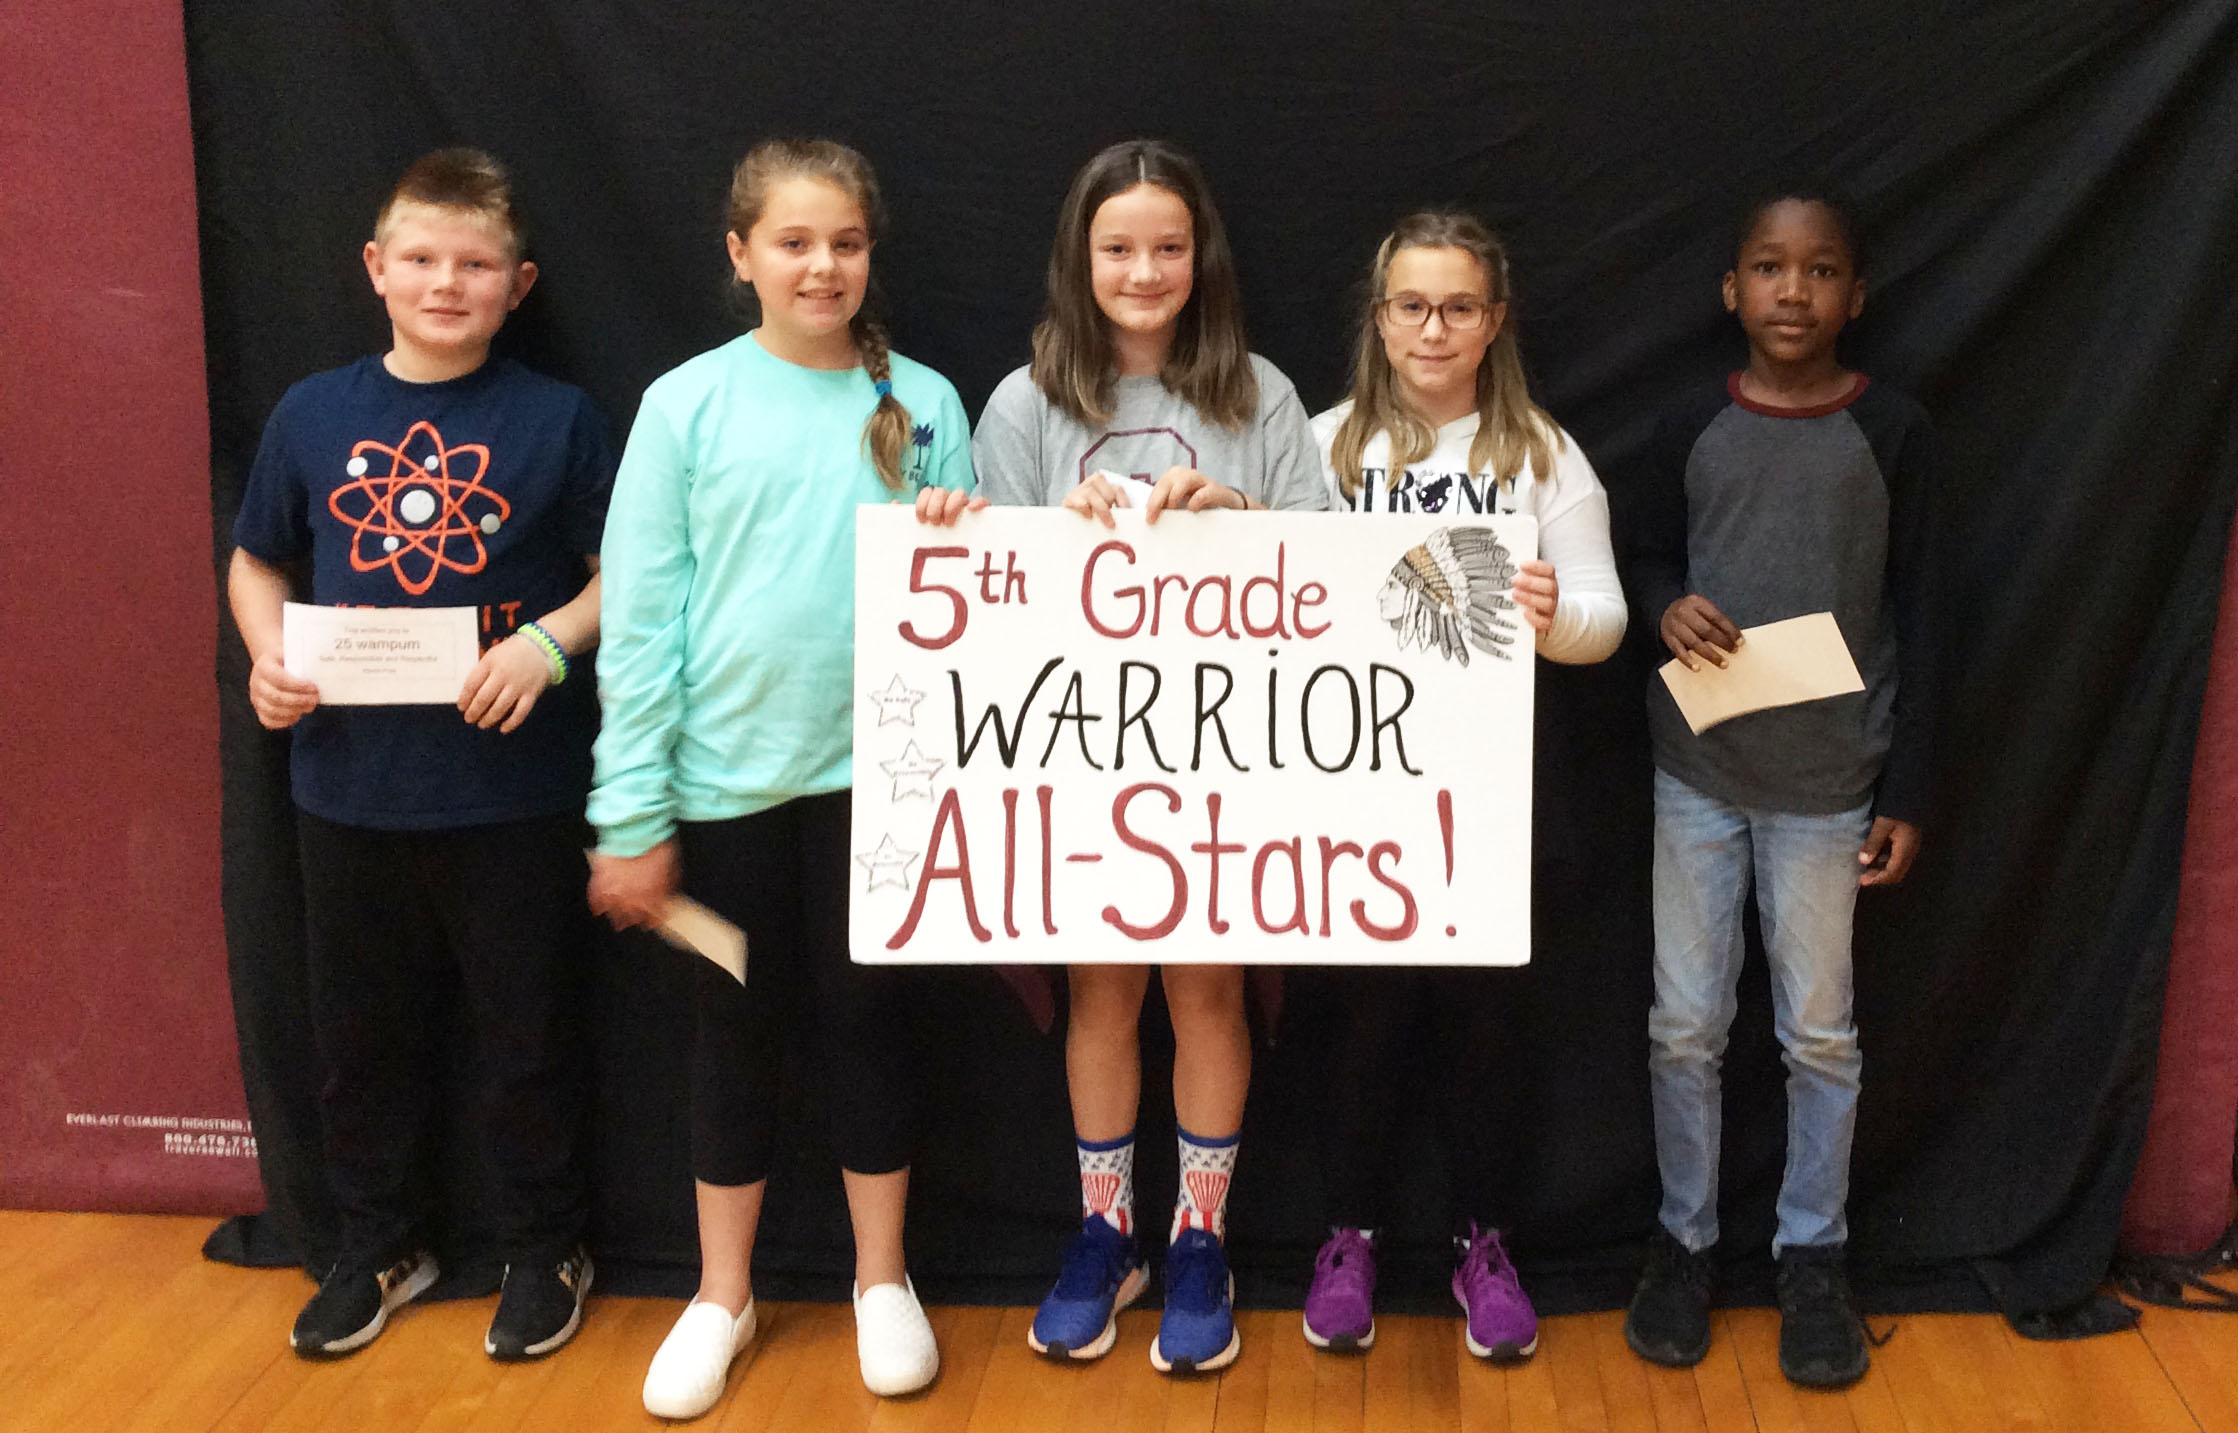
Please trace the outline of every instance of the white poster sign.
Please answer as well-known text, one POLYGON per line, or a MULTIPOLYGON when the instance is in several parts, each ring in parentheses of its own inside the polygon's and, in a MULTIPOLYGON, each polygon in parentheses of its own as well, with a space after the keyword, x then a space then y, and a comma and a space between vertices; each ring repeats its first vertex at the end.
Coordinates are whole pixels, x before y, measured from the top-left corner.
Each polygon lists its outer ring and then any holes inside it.
POLYGON ((863 508, 858 523, 851 948, 857 962, 1256 962, 1294 964, 1523 964, 1529 951, 1533 633, 1509 595, 1517 564, 1536 554, 1536 522, 1513 516, 1342 518, 1323 514, 1171 513, 1152 525, 1124 510, 1114 531, 1064 510, 989 508, 945 529, 918 524, 909 508, 863 508))

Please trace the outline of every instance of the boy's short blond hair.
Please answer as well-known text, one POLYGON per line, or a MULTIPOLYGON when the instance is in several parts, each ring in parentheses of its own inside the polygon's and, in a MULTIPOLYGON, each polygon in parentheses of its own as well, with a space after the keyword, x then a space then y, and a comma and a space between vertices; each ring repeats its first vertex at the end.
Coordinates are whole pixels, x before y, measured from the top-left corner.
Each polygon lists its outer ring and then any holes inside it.
POLYGON ((510 178, 503 165, 487 153, 473 148, 457 147, 434 151, 415 162, 403 175, 377 215, 373 242, 385 244, 401 206, 414 203, 475 214, 491 224, 504 238, 514 259, 520 259, 526 247, 526 231, 513 202, 510 178))

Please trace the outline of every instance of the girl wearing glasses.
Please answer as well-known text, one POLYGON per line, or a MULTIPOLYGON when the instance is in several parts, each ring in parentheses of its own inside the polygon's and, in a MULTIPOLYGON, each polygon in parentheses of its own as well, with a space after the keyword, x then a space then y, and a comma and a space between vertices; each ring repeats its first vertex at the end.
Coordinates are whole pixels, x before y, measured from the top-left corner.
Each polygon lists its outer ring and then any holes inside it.
MULTIPOLYGON (((1417 512, 1449 516, 1460 526, 1483 514, 1528 514, 1539 522, 1539 560, 1522 563, 1512 596, 1536 634, 1536 650, 1551 661, 1596 663, 1616 650, 1627 620, 1611 549, 1607 495, 1581 449, 1529 395, 1511 322, 1507 258, 1495 235, 1469 214, 1416 213, 1402 220, 1377 251, 1361 325, 1350 398, 1312 420, 1333 508, 1352 513, 1417 512)), ((1401 1105, 1398 1077, 1404 1051, 1424 1045, 1443 1088, 1433 1100, 1448 1166, 1457 1255, 1452 1291, 1466 1313, 1465 1344, 1479 1358, 1516 1362, 1536 1350, 1537 1319, 1498 1233, 1508 1214, 1502 1183, 1501 1107, 1518 1081, 1503 1065, 1501 974, 1486 970, 1395 968, 1317 972, 1332 1033, 1321 1071, 1320 1141, 1331 1234, 1318 1255, 1304 1314, 1304 1336, 1317 1348, 1366 1349, 1374 1340, 1375 1236, 1389 1163, 1383 1139, 1401 1105)))

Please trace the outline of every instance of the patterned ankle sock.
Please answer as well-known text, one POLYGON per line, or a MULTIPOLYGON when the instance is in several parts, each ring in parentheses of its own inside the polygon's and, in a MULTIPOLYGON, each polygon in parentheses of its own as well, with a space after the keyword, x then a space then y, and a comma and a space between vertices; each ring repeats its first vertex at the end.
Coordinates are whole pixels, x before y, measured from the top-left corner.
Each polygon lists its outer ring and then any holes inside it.
POLYGON ((1225 1232, 1225 1205, 1238 1151, 1240 1134, 1208 1139, 1177 1128, 1180 1171, 1180 1187, 1169 1241, 1189 1227, 1204 1229, 1223 1241, 1225 1232))
POLYGON ((1101 1142, 1075 1139, 1083 1196, 1082 1219, 1099 1215, 1124 1235, 1133 1232, 1132 1210, 1134 1199, 1133 1169, 1135 1144, 1132 1131, 1116 1139, 1101 1142))

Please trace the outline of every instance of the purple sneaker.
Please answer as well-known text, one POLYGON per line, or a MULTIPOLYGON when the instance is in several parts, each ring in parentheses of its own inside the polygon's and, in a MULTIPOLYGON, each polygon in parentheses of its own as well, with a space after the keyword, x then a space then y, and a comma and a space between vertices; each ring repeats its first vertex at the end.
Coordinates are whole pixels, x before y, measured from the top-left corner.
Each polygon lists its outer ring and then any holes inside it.
POLYGON ((1504 1363, 1521 1361, 1534 1353, 1538 1339, 1538 1319, 1496 1231, 1473 1223, 1452 1282, 1453 1293, 1466 1313, 1465 1340, 1469 1352, 1476 1357, 1504 1363))
POLYGON ((1357 1228, 1335 1228, 1317 1255, 1314 1277, 1305 1302, 1303 1328, 1306 1341, 1318 1348, 1346 1351, 1370 1349, 1375 1339, 1372 1305, 1376 1278, 1373 1242, 1357 1228))

